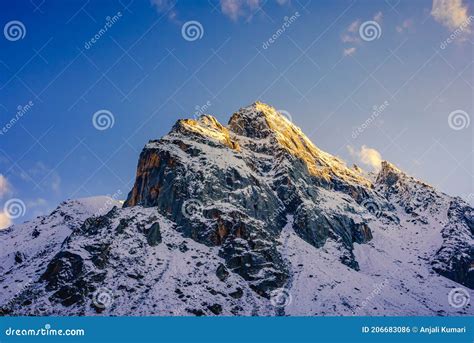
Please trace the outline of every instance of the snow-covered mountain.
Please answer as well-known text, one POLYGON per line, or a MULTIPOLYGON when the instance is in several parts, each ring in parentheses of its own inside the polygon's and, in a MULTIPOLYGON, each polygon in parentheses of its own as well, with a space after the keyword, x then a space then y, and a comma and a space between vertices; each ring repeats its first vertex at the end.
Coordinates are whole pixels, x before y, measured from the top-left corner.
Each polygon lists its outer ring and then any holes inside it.
POLYGON ((221 125, 214 117, 206 115, 196 120, 179 120, 166 137, 148 142, 140 155, 135 184, 123 206, 107 197, 64 202, 50 215, 0 232, 0 313, 8 315, 370 315, 473 315, 473 308, 469 301, 474 284, 473 249, 474 210, 461 199, 451 197, 407 175, 388 162, 384 162, 378 176, 370 176, 357 167, 349 167, 340 159, 320 150, 294 125, 270 106, 258 102, 233 113, 227 126, 221 125))

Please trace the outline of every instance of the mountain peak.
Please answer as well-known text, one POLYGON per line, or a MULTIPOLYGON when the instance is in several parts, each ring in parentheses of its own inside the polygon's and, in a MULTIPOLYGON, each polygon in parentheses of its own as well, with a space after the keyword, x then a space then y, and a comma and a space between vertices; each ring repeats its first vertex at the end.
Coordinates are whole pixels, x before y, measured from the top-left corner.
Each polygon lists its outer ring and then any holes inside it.
POLYGON ((376 184, 385 185, 389 187, 393 186, 398 183, 406 184, 415 184, 426 187, 433 190, 433 186, 432 186, 425 182, 419 180, 409 175, 395 166, 395 165, 387 161, 382 161, 381 165, 381 169, 376 177, 376 184))
POLYGON ((400 178, 404 178, 408 176, 393 164, 387 161, 382 161, 381 166, 381 168, 376 178, 376 183, 381 184, 385 184, 389 186, 391 186, 395 184, 400 178))
MULTIPOLYGON (((223 126, 212 115, 204 115, 197 119, 184 119, 178 120, 170 134, 183 134, 199 141, 216 141, 236 151, 241 151, 242 145, 251 150, 259 145, 259 149, 276 150, 280 149, 304 162, 310 174, 328 182, 335 177, 349 182, 371 187, 371 182, 355 169, 348 168, 343 160, 317 148, 301 130, 288 119, 273 107, 261 102, 257 101, 240 109, 232 115, 227 126, 223 126)), ((154 147, 155 142, 151 142, 147 147, 154 147)))
POLYGON ((230 130, 239 135, 251 138, 265 138, 269 136, 275 127, 279 124, 291 125, 292 124, 274 108, 273 107, 258 101, 257 101, 248 106, 241 108, 231 116, 228 125, 230 130))
POLYGON ((192 119, 181 119, 177 121, 172 130, 171 133, 175 132, 182 133, 188 135, 188 134, 201 137, 205 139, 210 138, 219 142, 233 149, 238 149, 238 144, 230 138, 229 130, 226 127, 219 123, 217 119, 211 115, 206 114, 201 116, 196 120, 192 119))
POLYGON ((358 167, 348 168, 340 159, 316 148, 299 129, 269 105, 255 103, 233 114, 229 127, 223 126, 212 116, 179 120, 168 135, 147 145, 140 155, 135 182, 122 209, 113 198, 97 198, 65 202, 49 215, 1 232, 0 273, 4 284, 27 285, 18 293, 18 287, 5 288, 0 294, 0 315, 90 315, 94 314, 115 315, 311 315, 318 314, 411 315, 468 314, 469 308, 462 310, 438 301, 451 291, 456 282, 472 288, 472 208, 461 201, 427 188, 388 162, 383 162, 378 178, 386 183, 372 186, 358 167), (381 282, 391 285, 387 299, 373 299, 373 306, 361 306, 367 294, 339 285, 346 285, 352 279, 365 290, 381 282), (272 298, 283 289, 294 295, 294 304, 276 309, 272 298), (96 298, 103 289, 116 302, 111 306, 99 306, 96 298), (163 303, 158 309, 146 304, 163 303), (421 283, 431 287, 407 287, 421 283), (130 303, 145 305, 129 307, 130 303), (161 292, 146 292, 157 288, 161 292))

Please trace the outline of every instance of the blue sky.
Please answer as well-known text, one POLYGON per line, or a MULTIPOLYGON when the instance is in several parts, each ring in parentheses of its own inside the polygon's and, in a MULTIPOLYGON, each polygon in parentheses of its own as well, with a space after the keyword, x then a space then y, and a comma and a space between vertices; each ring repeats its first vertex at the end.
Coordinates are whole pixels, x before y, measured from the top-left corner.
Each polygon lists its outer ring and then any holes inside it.
MULTIPOLYGON (((232 112, 259 99, 286 113, 320 148, 369 170, 376 168, 380 158, 391 161, 402 169, 450 194, 473 200, 473 131, 469 122, 473 112, 473 7, 462 0, 376 1, 239 0, 185 1, 156 0, 150 1, 26 1, 1 3, 0 24, 4 29, 0 41, 0 207, 12 199, 19 199, 25 204, 23 216, 12 221, 18 222, 49 211, 65 199, 107 194, 124 198, 132 186, 139 153, 146 142, 166 134, 177 119, 192 117, 200 106, 226 124, 232 112), (92 117, 96 114, 113 119, 113 126, 98 131, 92 117), (190 31, 181 30, 190 25, 190 31)), ((0 227, 13 220, 0 211, 0 227)))

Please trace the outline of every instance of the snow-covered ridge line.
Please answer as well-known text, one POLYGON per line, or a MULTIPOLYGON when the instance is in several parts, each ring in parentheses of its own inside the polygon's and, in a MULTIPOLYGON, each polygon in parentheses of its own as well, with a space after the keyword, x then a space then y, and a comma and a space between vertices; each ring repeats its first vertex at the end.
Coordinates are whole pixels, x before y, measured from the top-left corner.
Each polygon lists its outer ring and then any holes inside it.
POLYGON ((226 127, 211 116, 179 121, 168 135, 147 144, 140 155, 135 183, 123 206, 108 200, 67 202, 51 214, 0 233, 0 239, 9 246, 8 252, 0 255, 0 288, 5 290, 0 301, 0 314, 13 315, 325 315, 473 315, 472 307, 468 302, 458 307, 452 305, 452 290, 470 295, 474 286, 472 267, 474 215, 469 205, 409 176, 386 161, 372 182, 359 169, 347 168, 342 161, 320 150, 294 125, 267 104, 255 103, 234 113, 226 127))

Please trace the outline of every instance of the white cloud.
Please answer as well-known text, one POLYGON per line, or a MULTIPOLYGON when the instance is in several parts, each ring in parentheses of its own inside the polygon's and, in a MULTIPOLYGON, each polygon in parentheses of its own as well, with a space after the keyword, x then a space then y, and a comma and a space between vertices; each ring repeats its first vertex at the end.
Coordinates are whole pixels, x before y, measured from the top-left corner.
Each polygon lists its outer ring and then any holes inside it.
POLYGON ((382 21, 383 17, 383 13, 380 11, 378 12, 374 15, 373 20, 378 22, 380 23, 382 21))
POLYGON ((0 212, 0 230, 7 228, 12 224, 10 217, 5 213, 4 212, 0 212))
POLYGON ((352 22, 347 29, 347 31, 353 33, 358 31, 360 24, 360 20, 355 20, 357 21, 352 22))
POLYGON ((345 56, 349 56, 353 55, 356 51, 357 49, 355 47, 352 47, 344 49, 343 54, 345 56))
MULTIPOLYGON (((341 41, 344 43, 360 43, 361 41, 358 31, 360 24, 360 20, 355 20, 347 27, 345 31, 341 36, 341 41)), ((345 51, 347 50, 351 50, 353 48, 349 48, 344 50, 344 55, 346 55, 345 51)))
POLYGON ((166 11, 174 7, 176 3, 176 0, 150 0, 151 4, 159 11, 161 12, 166 11))
POLYGON ((6 194, 10 193, 10 186, 8 182, 6 177, 4 175, 0 174, 0 198, 4 197, 6 194))
POLYGON ((413 26, 413 20, 409 19, 405 19, 401 24, 396 26, 396 31, 400 33, 402 33, 407 29, 413 26))
MULTIPOLYGON (((469 19, 468 10, 467 6, 463 4, 462 0, 433 0, 433 4, 431 14, 435 20, 451 30, 454 30, 467 23, 468 23, 469 19)), ((466 30, 470 32, 469 28, 466 30)))
POLYGON ((27 206, 28 208, 41 207, 47 206, 48 204, 47 200, 46 200, 42 198, 38 198, 33 200, 32 200, 28 202, 27 206))
POLYGON ((261 0, 220 0, 221 8, 224 15, 228 16, 231 20, 237 21, 241 17, 251 18, 252 16, 261 5, 261 0))
POLYGON ((353 157, 357 159, 364 164, 369 166, 376 170, 380 169, 382 160, 381 154, 376 150, 363 145, 360 150, 356 150, 351 146, 347 146, 349 152, 353 157))
POLYGON ((177 14, 176 10, 175 9, 176 4, 176 0, 150 0, 150 2, 155 8, 159 13, 164 13, 168 12, 168 18, 172 20, 176 18, 177 14))
POLYGON ((51 181, 50 183, 51 189, 57 193, 59 193, 60 192, 61 178, 58 173, 53 172, 51 176, 51 181))
MULTIPOLYGON (((344 43, 362 43, 361 38, 359 33, 359 29, 361 24, 361 20, 357 19, 349 24, 349 25, 341 36, 341 41, 344 43)), ((375 13, 373 17, 373 21, 381 22, 383 18, 383 14, 380 10, 379 12, 375 13)))
POLYGON ((342 42, 345 43, 353 43, 360 42, 360 40, 359 36, 355 36, 347 34, 343 34, 341 37, 342 42))
MULTIPOLYGON (((236 22, 241 16, 247 19, 251 19, 254 14, 266 3, 264 0, 219 0, 222 13, 236 22)), ((176 10, 177 0, 150 0, 151 5, 160 13, 167 13, 168 19, 178 22, 176 19, 178 15, 178 11, 176 10)), ((281 6, 291 4, 291 0, 276 0, 276 3, 281 6)))
POLYGON ((33 217, 36 217, 50 213, 51 209, 47 200, 43 198, 37 198, 27 202, 26 206, 32 213, 33 217))
MULTIPOLYGON (((361 20, 357 19, 349 24, 349 25, 345 30, 341 36, 341 41, 344 43, 362 43, 362 41, 359 33, 359 29, 361 25, 361 20)), ((375 13, 373 19, 378 22, 382 21, 383 16, 382 12, 378 11, 380 12, 375 13)), ((355 52, 355 48, 348 48, 344 50, 344 56, 351 55, 355 52)))

